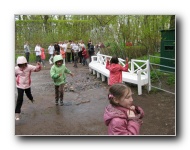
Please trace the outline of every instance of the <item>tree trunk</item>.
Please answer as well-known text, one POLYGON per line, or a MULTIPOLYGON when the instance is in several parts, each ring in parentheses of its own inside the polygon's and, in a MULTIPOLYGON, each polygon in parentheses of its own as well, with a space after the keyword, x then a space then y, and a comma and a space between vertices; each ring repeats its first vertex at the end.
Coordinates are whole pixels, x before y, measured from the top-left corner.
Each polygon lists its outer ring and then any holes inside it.
POLYGON ((170 29, 175 29, 175 15, 172 15, 170 19, 170 29))

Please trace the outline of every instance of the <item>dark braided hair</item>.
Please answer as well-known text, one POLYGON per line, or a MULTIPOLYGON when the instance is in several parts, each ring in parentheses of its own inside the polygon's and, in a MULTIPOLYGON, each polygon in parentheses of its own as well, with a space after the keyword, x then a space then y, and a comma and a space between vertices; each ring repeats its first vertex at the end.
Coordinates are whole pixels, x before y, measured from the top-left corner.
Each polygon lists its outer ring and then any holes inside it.
POLYGON ((118 64, 119 62, 118 57, 114 56, 113 56, 110 61, 110 63, 113 63, 118 64))

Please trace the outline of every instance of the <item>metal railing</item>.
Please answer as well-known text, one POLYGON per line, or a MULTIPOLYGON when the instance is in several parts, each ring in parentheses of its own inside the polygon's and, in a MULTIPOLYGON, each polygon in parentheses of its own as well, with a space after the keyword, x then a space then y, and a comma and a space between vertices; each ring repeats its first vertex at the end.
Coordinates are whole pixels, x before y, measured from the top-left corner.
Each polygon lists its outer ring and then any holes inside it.
MULTIPOLYGON (((161 87, 162 83, 162 82, 158 75, 156 71, 158 71, 166 73, 170 73, 175 74, 176 70, 175 67, 168 66, 160 64, 158 64, 151 62, 151 58, 156 58, 161 60, 162 59, 168 60, 171 61, 175 61, 175 59, 163 57, 156 56, 150 55, 149 56, 150 70, 155 73, 156 78, 157 77, 159 84, 159 86, 152 85, 152 84, 153 83, 149 82, 150 84, 148 85, 152 87, 150 88, 153 88, 164 91, 165 92, 172 93, 170 94, 174 94, 176 93, 169 90, 165 89, 161 87), (160 67, 165 68, 169 68, 170 70, 174 70, 174 72, 160 69, 160 67), (157 66, 156 67, 156 68, 153 67, 157 66)), ((151 76, 150 79, 151 81, 151 76)))

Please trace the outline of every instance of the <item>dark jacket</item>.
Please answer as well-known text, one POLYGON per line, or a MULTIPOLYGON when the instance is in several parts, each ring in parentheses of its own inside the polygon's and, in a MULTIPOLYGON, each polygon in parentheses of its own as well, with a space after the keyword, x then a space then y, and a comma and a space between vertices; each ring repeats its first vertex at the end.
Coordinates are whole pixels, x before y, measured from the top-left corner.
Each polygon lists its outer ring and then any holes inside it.
POLYGON ((60 54, 60 46, 57 44, 54 45, 55 52, 57 52, 57 54, 60 54))

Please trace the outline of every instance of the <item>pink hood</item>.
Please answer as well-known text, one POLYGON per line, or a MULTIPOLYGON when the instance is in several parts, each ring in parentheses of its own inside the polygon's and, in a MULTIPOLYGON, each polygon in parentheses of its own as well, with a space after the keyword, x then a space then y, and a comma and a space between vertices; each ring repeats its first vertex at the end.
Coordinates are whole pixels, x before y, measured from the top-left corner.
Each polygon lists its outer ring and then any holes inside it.
POLYGON ((120 107, 118 107, 116 108, 111 105, 108 105, 105 109, 104 118, 105 124, 108 126, 110 122, 113 118, 120 118, 127 119, 128 118, 127 115, 127 109, 125 110, 121 108, 121 109, 122 110, 116 109, 120 107))
POLYGON ((139 106, 138 108, 140 112, 140 113, 137 118, 136 116, 134 119, 129 119, 127 115, 127 111, 128 109, 121 107, 115 107, 111 105, 108 105, 105 109, 104 117, 104 121, 105 123, 108 127, 108 134, 111 135, 138 135, 140 131, 140 125, 141 127, 140 118, 142 118, 144 115, 144 111, 139 106))
POLYGON ((27 63, 27 61, 25 57, 23 56, 19 56, 17 59, 17 64, 23 64, 27 63))

